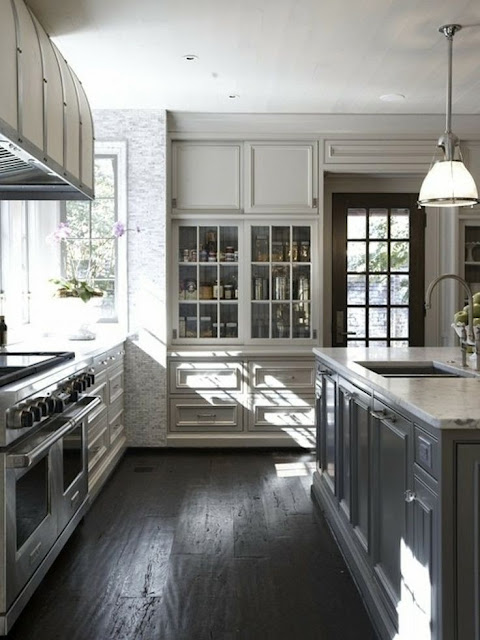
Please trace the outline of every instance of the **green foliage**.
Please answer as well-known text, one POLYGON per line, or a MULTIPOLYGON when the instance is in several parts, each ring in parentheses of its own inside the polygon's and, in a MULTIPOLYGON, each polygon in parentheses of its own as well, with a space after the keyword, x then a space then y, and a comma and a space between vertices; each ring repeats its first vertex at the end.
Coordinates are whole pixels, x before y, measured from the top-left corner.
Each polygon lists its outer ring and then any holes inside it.
POLYGON ((64 278, 53 278, 49 281, 56 285, 57 288, 54 296, 61 298, 76 297, 80 298, 83 302, 87 302, 94 297, 103 297, 103 291, 90 285, 84 280, 78 280, 75 278, 68 279, 64 278))

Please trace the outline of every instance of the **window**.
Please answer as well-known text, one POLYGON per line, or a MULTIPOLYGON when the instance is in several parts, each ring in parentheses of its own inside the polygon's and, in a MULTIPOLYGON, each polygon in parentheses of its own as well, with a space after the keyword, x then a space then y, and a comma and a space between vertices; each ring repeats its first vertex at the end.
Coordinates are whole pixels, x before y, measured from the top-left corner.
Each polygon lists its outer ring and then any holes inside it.
POLYGON ((61 275, 66 277, 73 267, 79 278, 84 279, 89 269, 95 285, 104 291, 99 320, 105 322, 126 321, 127 315, 126 282, 126 236, 117 240, 112 233, 112 226, 117 220, 126 225, 126 143, 100 142, 96 144, 95 169, 96 198, 94 202, 72 201, 65 202, 49 201, 0 201, 0 313, 5 315, 10 330, 29 324, 48 326, 49 302, 52 296, 50 279, 61 275), (57 246, 48 245, 47 239, 61 222, 68 223, 72 230, 67 241, 57 246))
POLYGON ((95 159, 95 198, 94 202, 76 201, 69 201, 62 203, 62 221, 68 225, 70 234, 61 245, 62 276, 68 278, 75 277, 79 280, 85 280, 103 292, 100 316, 103 321, 116 320, 118 316, 116 302, 118 295, 118 280, 117 276, 118 254, 117 249, 118 243, 112 232, 113 226, 118 219, 117 203, 118 181, 117 159, 115 155, 97 155, 95 159))

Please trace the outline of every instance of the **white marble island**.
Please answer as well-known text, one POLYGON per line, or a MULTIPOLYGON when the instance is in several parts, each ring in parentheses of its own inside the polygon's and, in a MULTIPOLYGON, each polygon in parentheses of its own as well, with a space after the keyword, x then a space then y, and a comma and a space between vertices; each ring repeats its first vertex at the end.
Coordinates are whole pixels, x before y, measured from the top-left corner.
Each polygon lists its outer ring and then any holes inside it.
POLYGON ((476 371, 474 358, 468 358, 468 367, 462 367, 460 348, 415 347, 411 348, 347 348, 336 348, 314 349, 314 353, 326 364, 353 380, 366 383, 375 392, 381 394, 383 398, 395 402, 398 407, 415 413, 420 418, 437 429, 480 428, 480 371, 476 371), (415 377, 389 378, 370 371, 358 363, 367 361, 374 362, 434 362, 465 377, 451 378, 426 377, 422 378, 415 377))
POLYGON ((327 517, 381 638, 400 640, 471 640, 479 637, 480 545, 480 373, 476 372, 474 359, 468 359, 472 367, 462 368, 460 348, 356 349, 327 348, 314 350, 316 358, 317 464, 312 490, 313 499, 327 517), (433 363, 459 377, 410 377, 405 375, 389 377, 369 370, 395 363, 433 363))

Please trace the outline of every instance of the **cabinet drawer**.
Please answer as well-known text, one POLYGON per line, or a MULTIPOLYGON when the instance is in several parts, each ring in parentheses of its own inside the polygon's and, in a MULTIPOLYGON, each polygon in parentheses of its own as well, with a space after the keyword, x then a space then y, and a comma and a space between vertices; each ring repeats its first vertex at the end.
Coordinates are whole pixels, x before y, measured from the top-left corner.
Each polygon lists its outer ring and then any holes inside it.
POLYGON ((170 368, 170 386, 171 392, 187 393, 191 394, 198 390, 203 390, 224 389, 234 391, 240 391, 242 386, 242 367, 241 363, 226 362, 222 363, 208 361, 210 362, 171 363, 170 368))
POLYGON ((439 458, 438 441, 429 433, 425 431, 415 424, 414 427, 414 458, 415 462, 431 475, 437 479, 439 476, 439 458))
POLYGON ((241 404, 234 401, 228 396, 221 398, 217 393, 211 403, 200 398, 180 400, 174 398, 170 403, 170 430, 176 432, 191 432, 242 431, 242 409, 241 404))
POLYGON ((119 435, 123 432, 124 428, 124 412, 123 399, 119 398, 109 409, 109 423, 110 445, 114 442, 119 435))
POLYGON ((89 474, 93 469, 99 463, 108 450, 109 442, 109 433, 107 420, 102 420, 91 435, 89 431, 88 454, 88 468, 89 474))
POLYGON ((296 394, 283 394, 261 394, 251 396, 249 428, 250 431, 276 431, 300 429, 305 437, 312 440, 308 443, 313 447, 315 443, 314 435, 315 417, 315 399, 313 395, 300 397, 296 394))
POLYGON ((95 384, 93 388, 89 388, 87 392, 89 396, 98 396, 101 400, 101 404, 97 406, 95 410, 88 415, 88 421, 89 425, 93 424, 97 421, 103 418, 106 414, 108 399, 108 388, 106 372, 104 371, 95 376, 95 384))
POLYGON ((108 372, 108 394, 109 404, 113 403, 123 395, 124 391, 124 370, 123 366, 120 366, 108 372))
POLYGON ((310 389, 313 393, 315 377, 315 367, 313 361, 306 361, 282 362, 276 363, 265 361, 258 361, 249 363, 251 386, 255 389, 284 389, 287 391, 291 389, 310 389))

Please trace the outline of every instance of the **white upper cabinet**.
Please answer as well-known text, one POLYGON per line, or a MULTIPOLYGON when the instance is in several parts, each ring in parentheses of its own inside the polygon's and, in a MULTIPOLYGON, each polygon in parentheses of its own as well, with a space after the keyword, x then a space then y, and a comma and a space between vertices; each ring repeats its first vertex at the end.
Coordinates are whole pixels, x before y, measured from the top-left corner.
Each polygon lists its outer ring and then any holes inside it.
POLYGON ((241 143, 219 142, 174 142, 172 146, 172 208, 178 210, 215 210, 225 211, 232 210, 237 211, 241 209, 241 143))
POLYGON ((278 142, 245 142, 245 213, 294 213, 303 214, 318 211, 317 174, 317 142, 294 142, 286 141, 278 142))

